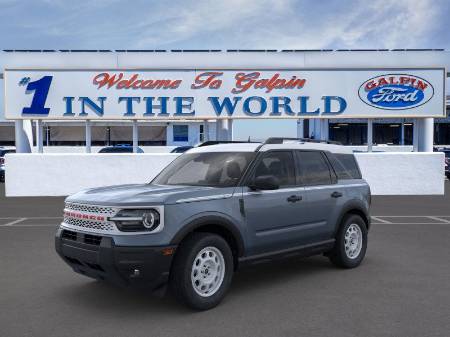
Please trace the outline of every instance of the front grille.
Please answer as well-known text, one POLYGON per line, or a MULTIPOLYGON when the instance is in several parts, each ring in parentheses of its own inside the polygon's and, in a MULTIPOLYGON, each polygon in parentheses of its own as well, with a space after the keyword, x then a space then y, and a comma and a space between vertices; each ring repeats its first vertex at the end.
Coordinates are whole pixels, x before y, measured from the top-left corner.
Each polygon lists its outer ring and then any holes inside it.
POLYGON ((73 264, 80 265, 81 267, 82 263, 80 261, 74 258, 66 256, 64 256, 66 260, 73 264))
POLYGON ((118 211, 114 208, 112 207, 96 206, 83 204, 79 204, 67 202, 65 204, 65 208, 68 210, 90 213, 101 215, 109 216, 113 216, 118 211))
POLYGON ((65 216, 64 219, 64 223, 69 224, 67 225, 78 227, 83 229, 87 229, 103 231, 113 231, 115 227, 112 223, 108 222, 102 222, 89 220, 85 219, 81 219, 70 217, 65 216))
POLYGON ((95 269, 93 270, 104 272, 104 270, 101 266, 97 264, 89 263, 86 262, 86 265, 92 269, 95 269))
POLYGON ((62 238, 65 239, 75 241, 77 240, 77 233, 72 231, 67 230, 63 230, 62 234, 62 238))
POLYGON ((84 243, 88 244, 95 245, 99 246, 101 242, 102 237, 100 236, 85 234, 84 237, 84 243))

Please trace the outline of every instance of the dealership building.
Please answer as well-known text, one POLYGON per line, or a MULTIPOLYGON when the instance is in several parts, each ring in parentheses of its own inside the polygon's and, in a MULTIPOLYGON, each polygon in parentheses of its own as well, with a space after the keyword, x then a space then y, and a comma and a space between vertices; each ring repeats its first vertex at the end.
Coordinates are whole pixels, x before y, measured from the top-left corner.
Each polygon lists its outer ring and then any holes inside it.
MULTIPOLYGON (((442 50, 265 50, 244 51, 238 50, 219 51, 215 50, 194 51, 174 50, 170 51, 158 50, 57 50, 4 50, 0 55, 0 88, 4 87, 4 68, 28 68, 67 69, 73 68, 86 70, 110 68, 120 69, 158 69, 160 64, 166 67, 171 64, 173 69, 183 68, 183 64, 193 57, 205 60, 203 67, 208 69, 208 63, 216 69, 217 63, 211 64, 211 60, 218 60, 222 67, 231 69, 236 66, 243 68, 305 68, 324 67, 345 69, 359 67, 383 67, 388 68, 450 66, 450 52, 442 50)), ((414 145, 414 118, 374 118, 369 121, 367 118, 336 118, 310 119, 306 117, 298 120, 298 136, 309 138, 333 140, 343 144, 356 146, 367 145, 371 140, 373 145, 414 145)), ((196 120, 151 120, 144 118, 137 122, 138 145, 150 151, 158 149, 162 146, 194 145, 206 140, 219 139, 232 139, 232 119, 218 122, 214 119, 196 120)), ((85 121, 69 120, 53 120, 47 119, 42 121, 42 136, 44 151, 72 151, 77 147, 86 145, 86 125, 85 121)), ((90 127, 90 139, 92 148, 133 142, 133 123, 129 120, 107 120, 106 116, 100 120, 92 120, 90 127)), ((447 115, 433 120, 434 145, 450 145, 450 135, 449 100, 447 100, 447 115)), ((13 146, 15 142, 15 131, 14 122, 5 119, 4 103, 0 106, 0 146, 13 146)), ((37 152, 36 121, 29 125, 30 138, 37 152)), ((449 85, 447 85, 447 98, 450 96, 449 85)), ((76 86, 83 84, 71 83, 76 86)))
POLYGON ((0 53, 2 98, 4 110, 0 110, 0 146, 15 146, 18 154, 6 156, 6 194, 11 196, 67 195, 83 188, 116 184, 147 182, 177 156, 167 153, 174 146, 195 145, 208 140, 233 140, 233 125, 243 119, 251 120, 252 128, 257 129, 260 120, 288 119, 297 125, 297 137, 336 141, 354 148, 363 176, 369 183, 374 194, 444 194, 444 154, 433 152, 433 146, 450 146, 449 83, 450 52, 442 50, 397 50, 226 50, 5 50, 0 53), (97 153, 100 147, 119 144, 132 144, 134 153, 141 147, 145 153, 141 155, 107 156, 97 153))

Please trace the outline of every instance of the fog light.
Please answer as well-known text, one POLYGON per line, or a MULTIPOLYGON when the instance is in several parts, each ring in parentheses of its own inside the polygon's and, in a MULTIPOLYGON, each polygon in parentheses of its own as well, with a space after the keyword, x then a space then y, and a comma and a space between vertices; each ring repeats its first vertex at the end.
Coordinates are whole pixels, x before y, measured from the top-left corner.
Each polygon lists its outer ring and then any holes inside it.
POLYGON ((130 277, 135 278, 140 276, 140 270, 138 269, 134 269, 132 275, 131 273, 130 277))

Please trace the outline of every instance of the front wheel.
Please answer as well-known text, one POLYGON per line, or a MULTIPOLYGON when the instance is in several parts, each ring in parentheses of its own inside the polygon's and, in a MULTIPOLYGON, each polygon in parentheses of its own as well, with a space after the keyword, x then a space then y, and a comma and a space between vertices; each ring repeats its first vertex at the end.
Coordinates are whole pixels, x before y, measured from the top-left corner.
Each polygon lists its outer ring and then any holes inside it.
POLYGON ((224 297, 230 285, 233 274, 233 256, 230 248, 227 242, 221 237, 217 235, 209 233, 193 233, 181 243, 178 249, 174 260, 170 278, 170 283, 171 289, 176 298, 180 300, 190 307, 197 310, 206 310, 214 307, 219 304, 224 297))
POLYGON ((337 266, 344 268, 354 268, 360 265, 365 255, 367 247, 367 229, 366 224, 362 218, 359 215, 352 214, 345 216, 338 231, 334 248, 329 254, 330 261, 337 266))

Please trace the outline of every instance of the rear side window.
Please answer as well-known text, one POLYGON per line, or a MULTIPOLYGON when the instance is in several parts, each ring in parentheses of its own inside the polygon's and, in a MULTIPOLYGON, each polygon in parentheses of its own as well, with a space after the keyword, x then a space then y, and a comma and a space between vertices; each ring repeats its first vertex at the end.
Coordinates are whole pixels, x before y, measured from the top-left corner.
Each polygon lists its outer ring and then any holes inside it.
POLYGON ((353 154, 329 154, 328 157, 339 179, 360 179, 362 178, 355 158, 353 154))
POLYGON ((319 185, 327 185, 332 183, 331 174, 329 167, 324 156, 321 152, 317 151, 298 151, 298 169, 300 178, 302 184, 306 186, 319 185))

